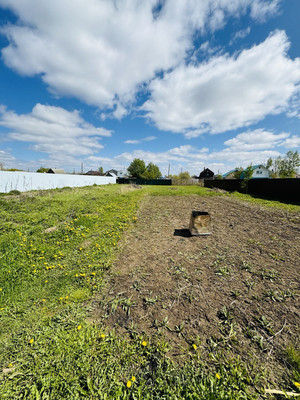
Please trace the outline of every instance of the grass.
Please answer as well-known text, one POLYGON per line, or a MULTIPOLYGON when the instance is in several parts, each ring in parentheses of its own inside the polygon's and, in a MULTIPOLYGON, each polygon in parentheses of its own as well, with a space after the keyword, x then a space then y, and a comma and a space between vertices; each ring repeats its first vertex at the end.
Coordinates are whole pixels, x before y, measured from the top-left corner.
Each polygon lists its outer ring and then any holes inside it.
MULTIPOLYGON (((105 327, 89 322, 88 313, 95 294, 102 290, 106 273, 117 254, 117 245, 119 240, 135 221, 139 203, 145 195, 217 195, 207 189, 196 187, 152 187, 140 190, 122 192, 118 186, 75 188, 67 188, 20 196, 1 196, 0 203, 0 389, 0 400, 13 399, 71 399, 259 399, 264 376, 251 372, 251 366, 245 366, 238 360, 211 353, 210 363, 203 361, 200 348, 193 344, 188 355, 189 359, 183 366, 176 365, 168 358, 169 344, 161 340, 140 336, 132 332, 130 339, 120 337, 105 327)), ((299 356, 295 349, 290 349, 288 355, 292 366, 299 365, 299 356)), ((130 299, 125 299, 120 306, 125 307, 128 315, 134 304, 130 299)), ((222 309, 223 320, 230 320, 229 310, 222 309)), ((144 299, 150 304, 158 299, 144 299)))

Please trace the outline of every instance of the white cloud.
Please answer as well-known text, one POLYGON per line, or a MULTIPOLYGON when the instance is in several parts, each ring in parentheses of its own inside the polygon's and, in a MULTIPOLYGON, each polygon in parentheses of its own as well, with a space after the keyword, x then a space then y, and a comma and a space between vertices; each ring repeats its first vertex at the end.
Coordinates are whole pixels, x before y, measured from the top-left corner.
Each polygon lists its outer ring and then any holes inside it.
POLYGON ((283 145, 283 140, 288 138, 291 135, 288 133, 275 134, 272 132, 266 131, 262 129, 257 129, 257 130, 241 133, 232 139, 228 140, 224 142, 225 145, 230 147, 231 151, 247 151, 252 150, 271 149, 275 147, 283 145))
POLYGON ((68 156, 85 155, 92 154, 104 147, 99 143, 99 139, 103 136, 111 136, 111 131, 96 127, 86 122, 80 115, 79 111, 75 110, 71 112, 59 107, 36 104, 31 113, 19 115, 12 111, 7 111, 3 107, 0 116, 0 125, 8 129, 7 138, 30 143, 33 150, 52 154, 68 156))
POLYGON ((139 144, 143 142, 149 142, 154 140, 158 138, 155 136, 147 136, 149 137, 142 138, 138 140, 125 140, 124 143, 127 144, 139 144))
POLYGON ((0 148, 0 169, 1 171, 1 167, 7 168, 11 168, 12 167, 12 163, 16 161, 16 159, 15 157, 11 155, 11 153, 5 150, 1 150, 0 148))
POLYGON ((7 66, 21 74, 30 76, 37 75, 48 85, 51 91, 58 95, 74 96, 88 104, 97 106, 105 110, 113 110, 110 115, 119 119, 126 115, 128 104, 134 101, 135 96, 141 85, 153 78, 157 72, 168 70, 177 66, 185 59, 186 54, 192 47, 193 34, 197 31, 215 30, 221 28, 231 16, 238 16, 249 11, 254 18, 261 18, 276 11, 279 1, 268 2, 263 0, 214 0, 197 1, 193 0, 164 0, 160 13, 154 13, 153 9, 157 6, 158 0, 141 1, 137 0, 24 0, 20 1, 0 0, 0 6, 10 8, 18 17, 18 23, 4 26, 1 31, 9 39, 9 45, 2 50, 2 56, 7 66))
POLYGON ((251 17, 260 21, 264 21, 269 17, 274 15, 278 13, 281 0, 262 1, 258 0, 253 0, 253 2, 251 8, 251 17))
POLYGON ((242 39, 249 35, 251 28, 250 27, 246 27, 248 28, 239 31, 235 33, 229 43, 231 45, 239 39, 242 39))
POLYGON ((300 148, 300 136, 293 135, 285 140, 282 144, 284 147, 289 149, 294 148, 300 148))
POLYGON ((185 133, 188 137, 194 137, 204 132, 218 133, 249 125, 262 119, 269 114, 278 114, 288 109, 289 101, 299 90, 300 74, 300 59, 291 60, 287 55, 289 43, 284 31, 276 31, 263 42, 234 56, 225 55, 213 58, 209 61, 198 65, 182 65, 171 72, 166 74, 163 79, 154 79, 150 85, 151 97, 142 107, 147 117, 154 121, 159 129, 185 133))

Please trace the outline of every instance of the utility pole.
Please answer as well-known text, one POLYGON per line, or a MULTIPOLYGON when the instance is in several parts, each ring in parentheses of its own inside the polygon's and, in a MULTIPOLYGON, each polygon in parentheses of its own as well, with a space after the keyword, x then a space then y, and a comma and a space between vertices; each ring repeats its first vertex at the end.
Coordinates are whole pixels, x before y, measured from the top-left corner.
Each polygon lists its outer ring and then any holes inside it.
POLYGON ((83 161, 81 164, 81 174, 83 174, 83 161))

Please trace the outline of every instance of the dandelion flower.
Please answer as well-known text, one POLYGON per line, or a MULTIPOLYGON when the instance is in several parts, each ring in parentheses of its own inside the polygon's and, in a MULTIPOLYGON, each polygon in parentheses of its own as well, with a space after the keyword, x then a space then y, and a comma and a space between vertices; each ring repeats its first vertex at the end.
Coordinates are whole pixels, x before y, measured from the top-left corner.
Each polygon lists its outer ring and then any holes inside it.
POLYGON ((83 327, 80 325, 79 325, 77 326, 77 330, 79 330, 83 327))
POLYGON ((130 381, 128 381, 126 386, 128 387, 126 388, 130 388, 132 384, 132 382, 130 381))
POLYGON ((143 345, 144 347, 147 346, 147 342, 145 341, 143 341, 142 343, 142 347, 143 345))
POLYGON ((132 376, 131 381, 134 382, 135 382, 136 379, 135 376, 132 376))
POLYGON ((65 299, 67 300, 69 297, 70 296, 66 296, 65 299))
POLYGON ((30 344, 33 344, 34 340, 32 337, 29 341, 30 344))
POLYGON ((192 346, 194 350, 197 350, 197 346, 198 345, 194 344, 192 346))
POLYGON ((295 381, 294 384, 296 387, 300 388, 300 383, 295 381))
POLYGON ((103 340, 106 336, 105 334, 101 334, 100 336, 103 340))
POLYGON ((217 373, 216 372, 216 377, 217 379, 221 379, 221 376, 217 373))

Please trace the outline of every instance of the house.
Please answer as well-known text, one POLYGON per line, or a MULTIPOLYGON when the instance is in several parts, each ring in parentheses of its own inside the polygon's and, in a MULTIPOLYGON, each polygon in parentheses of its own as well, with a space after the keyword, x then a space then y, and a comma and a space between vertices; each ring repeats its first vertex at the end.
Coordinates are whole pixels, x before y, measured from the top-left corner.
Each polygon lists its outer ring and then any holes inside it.
POLYGON ((60 174, 65 174, 65 171, 63 169, 51 168, 47 171, 47 173, 60 174))
POLYGON ((228 172, 222 175, 222 178, 225 179, 235 179, 235 174, 238 170, 237 168, 232 170, 231 170, 228 172))
MULTIPOLYGON (((251 179, 264 178, 269 178, 270 176, 270 171, 263 165, 253 165, 255 166, 251 166, 251 168, 253 172, 251 179)), ((243 171, 239 179, 244 179, 244 175, 243 171)))
POLYGON ((98 171, 95 171, 91 170, 84 174, 84 175, 99 176, 103 176, 103 173, 102 173, 98 171))
POLYGON ((104 176, 117 177, 122 178, 127 177, 128 174, 127 171, 118 170, 120 171, 118 171, 114 169, 113 169, 106 171, 104 174, 104 176))
POLYGON ((214 176, 214 172, 209 169, 204 167, 203 171, 200 173, 199 178, 199 179, 208 178, 213 178, 214 176))
POLYGON ((117 177, 117 175, 118 171, 113 169, 109 170, 104 173, 104 176, 113 177, 117 177))
MULTIPOLYGON (((264 178, 269 178, 270 176, 270 171, 263 165, 253 165, 255 166, 251 166, 251 168, 253 172, 251 179, 264 178)), ((222 175, 223 178, 226 179, 235 179, 235 173, 240 170, 236 168, 222 175)), ((246 170, 244 170, 241 172, 240 179, 244 179, 244 171, 246 170)))

